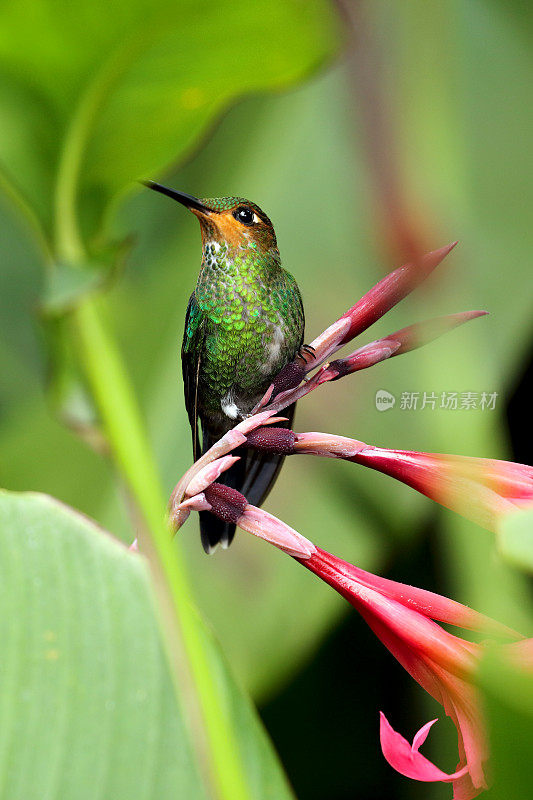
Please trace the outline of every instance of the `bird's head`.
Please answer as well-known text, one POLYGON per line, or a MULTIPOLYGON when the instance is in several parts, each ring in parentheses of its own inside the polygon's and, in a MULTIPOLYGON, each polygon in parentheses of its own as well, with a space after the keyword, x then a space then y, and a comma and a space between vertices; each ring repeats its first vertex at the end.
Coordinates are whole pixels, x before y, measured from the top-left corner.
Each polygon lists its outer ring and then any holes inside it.
POLYGON ((243 198, 231 197, 200 199, 148 180, 145 186, 168 196, 185 206, 197 217, 200 223, 203 243, 214 242, 226 245, 231 250, 247 247, 254 247, 263 252, 277 251, 276 237, 271 221, 257 205, 243 198))

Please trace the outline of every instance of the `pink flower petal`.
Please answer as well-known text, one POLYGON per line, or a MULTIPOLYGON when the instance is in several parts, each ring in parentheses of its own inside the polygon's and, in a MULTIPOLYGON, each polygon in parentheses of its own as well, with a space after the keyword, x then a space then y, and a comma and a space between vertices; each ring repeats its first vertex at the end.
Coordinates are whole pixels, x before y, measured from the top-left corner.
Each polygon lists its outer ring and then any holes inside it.
POLYGON ((322 567, 321 577, 325 578, 325 572, 334 571, 339 577, 357 581, 359 584, 372 588, 433 620, 442 622, 468 629, 503 636, 507 638, 520 639, 520 634, 499 622, 460 603, 442 595, 375 575, 317 548, 317 554, 321 561, 322 567))
POLYGON ((200 493, 183 501, 180 505, 175 507, 175 511, 178 512, 185 510, 188 514, 191 510, 202 511, 210 511, 212 507, 210 503, 207 500, 204 493, 200 493))
POLYGON ((391 334, 380 341, 384 342, 391 340, 398 342, 400 346, 394 355, 400 355, 422 346, 445 334, 455 328, 473 319, 487 315, 487 311, 475 310, 441 316, 410 325, 391 334))
POLYGON ((342 316, 350 320, 350 327, 340 345, 344 344, 368 328, 423 282, 457 244, 455 242, 437 250, 429 252, 416 261, 402 266, 387 275, 371 289, 350 309, 342 316))
POLYGON ((311 455, 336 458, 351 459, 362 450, 367 448, 367 445, 363 442, 348 438, 319 432, 307 432, 296 434, 296 440, 294 446, 294 452, 311 455))
MULTIPOLYGON (((427 734, 427 728, 422 728, 411 747, 402 737, 389 736, 389 750, 385 745, 384 752, 391 764, 403 774, 423 780, 454 780, 454 800, 473 800, 486 786, 484 767, 488 752, 478 694, 472 681, 482 648, 447 632, 429 618, 425 605, 432 605, 431 596, 418 595, 416 588, 410 598, 411 587, 393 582, 379 583, 385 580, 364 572, 317 548, 315 555, 301 563, 333 587, 355 607, 376 635, 398 661, 417 682, 444 707, 445 712, 453 721, 458 733, 459 763, 463 766, 452 776, 448 776, 421 756, 416 761, 406 748, 416 751, 427 734), (392 744, 403 740, 404 744, 394 748, 392 744), (413 770, 426 776, 414 775, 413 770)), ((457 610, 438 600, 437 594, 436 607, 447 615, 454 616, 457 610)), ((458 616, 463 616, 461 609, 458 616)))
POLYGON ((402 736, 392 728, 384 714, 380 711, 380 741, 383 754, 388 763, 398 772, 406 777, 425 782, 451 782, 467 774, 468 770, 466 765, 455 773, 449 774, 442 771, 418 751, 418 747, 425 741, 430 728, 436 720, 430 722, 423 726, 415 736, 412 745, 402 736))
POLYGON ((252 505, 247 505, 237 523, 240 528, 260 538, 264 539, 290 555, 303 560, 310 558, 316 551, 315 545, 282 521, 265 511, 252 505))
POLYGON ((412 748, 413 751, 418 751, 419 749, 425 741, 428 735, 431 728, 439 719, 435 718, 424 725, 415 735, 413 739, 412 748))
POLYGON ((339 343, 344 340, 351 326, 351 321, 345 315, 337 320, 325 330, 315 338, 311 344, 315 352, 315 357, 309 360, 306 366, 307 371, 311 371, 316 366, 317 366, 331 354, 341 347, 339 343))
POLYGON ((401 346, 401 343, 388 338, 387 340, 372 342, 358 349, 345 358, 335 360, 330 363, 327 369, 323 371, 319 378, 319 384, 329 381, 337 379, 351 373, 368 368, 395 355, 401 346))
POLYGON ((269 410, 258 413, 246 418, 232 429, 232 430, 245 435, 245 436, 257 428, 263 425, 275 424, 281 421, 285 421, 287 417, 273 417, 274 410, 269 410))
MULTIPOLYGON (((533 467, 527 465, 493 459, 389 449, 366 444, 357 440, 316 432, 297 433, 293 453, 341 458, 376 470, 404 483, 438 503, 471 520, 490 531, 497 531, 501 518, 521 507, 533 506, 533 467)), ((322 372, 336 376, 334 365, 339 362, 334 362, 322 372)), ((305 386, 305 392, 313 383, 313 377, 305 386)))
POLYGON ((185 494, 190 497, 198 494, 203 491, 211 484, 216 481, 223 472, 229 469, 235 462, 239 460, 239 456, 232 456, 228 455, 215 460, 203 467, 193 478, 187 487, 185 494))
POLYGON ((484 311, 468 311, 435 318, 411 325, 361 347, 346 357, 331 362, 326 370, 320 376, 319 383, 323 383, 369 367, 391 357, 400 355, 423 346, 458 326, 470 320, 488 314, 484 311))
POLYGON ((533 500, 533 468, 503 461, 409 451, 393 450, 371 446, 359 452, 352 460, 388 475, 406 484, 435 501, 490 530, 495 531, 500 517, 513 510, 516 501, 533 500))

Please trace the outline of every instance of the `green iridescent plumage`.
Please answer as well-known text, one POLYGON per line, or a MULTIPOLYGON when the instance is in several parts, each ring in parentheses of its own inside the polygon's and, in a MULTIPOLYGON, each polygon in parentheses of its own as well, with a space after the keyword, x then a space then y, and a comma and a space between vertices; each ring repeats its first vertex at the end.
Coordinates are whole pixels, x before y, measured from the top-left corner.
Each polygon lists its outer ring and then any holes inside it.
POLYGON ((294 357, 301 343, 303 326, 303 313, 299 291, 294 278, 280 267, 279 257, 258 252, 253 243, 238 253, 232 253, 226 244, 206 243, 202 267, 196 288, 191 298, 182 352, 187 359, 201 357, 199 380, 199 411, 214 414, 211 428, 228 428, 237 415, 227 417, 222 408, 224 398, 236 400, 240 415, 248 413, 283 366, 294 357), (202 347, 198 352, 198 329, 202 328, 202 347))

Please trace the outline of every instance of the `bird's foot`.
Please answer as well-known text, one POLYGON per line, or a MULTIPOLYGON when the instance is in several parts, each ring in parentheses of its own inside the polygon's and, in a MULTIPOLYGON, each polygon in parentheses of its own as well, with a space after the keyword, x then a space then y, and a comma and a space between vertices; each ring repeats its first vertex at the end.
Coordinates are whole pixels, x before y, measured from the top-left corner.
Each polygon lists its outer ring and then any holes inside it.
POLYGON ((298 351, 297 358, 299 358, 306 364, 313 360, 315 356, 315 348, 310 345, 303 344, 298 351))

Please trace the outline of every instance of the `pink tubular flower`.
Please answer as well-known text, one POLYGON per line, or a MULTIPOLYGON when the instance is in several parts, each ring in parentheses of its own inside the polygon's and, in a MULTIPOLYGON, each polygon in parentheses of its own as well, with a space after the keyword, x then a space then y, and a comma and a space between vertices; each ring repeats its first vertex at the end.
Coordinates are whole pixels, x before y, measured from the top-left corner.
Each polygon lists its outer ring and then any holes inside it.
POLYGON ((368 466, 403 482, 437 502, 475 522, 488 530, 495 531, 502 516, 533 503, 533 470, 531 466, 498 460, 441 454, 432 454, 373 447, 365 447, 352 459, 356 462, 368 466))
POLYGON ((521 638, 510 630, 462 605, 439 595, 372 575, 318 548, 311 557, 299 562, 335 589, 357 609, 373 631, 399 662, 422 687, 440 703, 457 728, 460 761, 457 770, 449 776, 417 752, 429 729, 429 725, 424 726, 415 738, 412 746, 392 729, 383 716, 381 727, 381 741, 383 752, 389 764, 406 776, 422 781, 448 781, 452 783, 454 800, 471 800, 487 787, 485 768, 488 753, 478 695, 472 680, 483 646, 473 644, 445 631, 435 620, 478 630, 491 629, 494 633, 521 638))
MULTIPOLYGON (((270 542, 288 554, 303 560, 309 558, 316 550, 315 546, 308 540, 282 521, 262 509, 248 503, 245 497, 235 489, 218 483, 205 484, 209 477, 205 471, 201 476, 197 486, 204 486, 204 490, 181 503, 177 510, 188 514, 192 508, 198 511, 209 511, 224 521, 234 523, 244 530, 270 542)), ((212 474, 217 472, 216 466, 212 474)))
POLYGON ((304 454, 343 459, 369 467, 388 475, 415 489, 429 498, 492 531, 496 531, 501 518, 507 514, 527 506, 533 506, 533 467, 521 464, 493 459, 388 449, 370 445, 355 439, 318 432, 295 433, 285 428, 260 428, 251 432, 247 438, 248 445, 258 449, 287 455, 304 454))
MULTIPOLYGON (((457 602, 437 594, 373 575, 318 548, 280 520, 248 503, 242 494, 223 485, 212 483, 182 503, 183 510, 206 510, 268 541, 293 557, 337 591, 355 607, 381 641, 417 682, 442 705, 455 724, 458 734, 459 764, 455 773, 445 773, 418 752, 434 721, 423 726, 411 745, 381 717, 380 740, 385 758, 392 767, 407 777, 423 781, 452 782, 454 800, 471 800, 487 787, 485 768, 488 752, 478 695, 473 679, 483 647, 469 642, 444 630, 436 621, 512 639, 512 643, 504 645, 515 660, 527 664, 533 661, 533 649, 516 633, 505 626, 457 602)), ((219 472, 220 463, 198 476, 197 485, 201 488, 209 478, 219 472)), ((287 442, 286 437, 279 445, 282 450, 287 442)))
POLYGON ((277 546, 327 583, 354 606, 380 640, 407 671, 441 705, 457 727, 459 762, 456 772, 446 773, 418 752, 436 719, 422 726, 411 744, 381 714, 380 741, 387 762, 402 775, 418 780, 452 782, 454 800, 471 800, 487 787, 485 768, 488 752, 479 698, 473 678, 485 645, 474 644, 444 630, 439 622, 512 640, 498 647, 517 663, 533 671, 533 639, 525 640, 512 630, 448 598, 370 574, 322 550, 279 519, 250 504, 240 492, 215 482, 237 459, 230 454, 241 445, 277 455, 306 454, 347 460, 375 469, 405 483, 430 498, 494 531, 501 516, 533 502, 533 467, 496 460, 386 449, 345 437, 316 432, 299 433, 273 425, 282 418, 272 416, 321 385, 416 348, 485 312, 467 311, 417 323, 362 346, 345 357, 325 363, 327 359, 379 319, 425 279, 452 249, 453 245, 432 252, 386 276, 280 371, 250 417, 241 421, 196 461, 180 480, 170 498, 169 521, 176 532, 192 510, 207 511, 277 546))
POLYGON ((406 353, 423 346, 461 325, 471 320, 486 315, 486 311, 479 310, 455 313, 413 324, 359 348, 347 357, 332 361, 320 375, 318 379, 319 384, 331 380, 335 380, 347 374, 367 368, 388 358, 406 353))
MULTIPOLYGON (((442 622, 514 641, 502 646, 515 661, 531 668, 533 664, 533 643, 505 626, 455 601, 428 591, 373 575, 322 550, 284 523, 266 512, 247 503, 246 498, 236 490, 210 481, 219 476, 232 460, 225 456, 201 469, 189 484, 186 494, 193 494, 181 503, 181 510, 188 513, 191 509, 206 510, 273 544, 296 559, 337 591, 355 607, 376 635, 417 682, 442 705, 455 724, 458 734, 459 763, 456 771, 450 774, 444 772, 418 752, 433 722, 424 725, 416 735, 412 745, 391 727, 385 717, 381 716, 380 739, 384 755, 389 764, 403 775, 417 780, 452 782, 455 800, 471 800, 487 787, 485 768, 488 752, 478 694, 473 679, 483 648, 445 631, 437 622, 442 622)), ((293 452, 296 434, 285 429, 268 428, 251 431, 247 439, 281 453, 293 452)), ((336 442, 337 452, 345 456, 367 446, 348 439, 336 442)), ((325 435, 315 434, 314 448, 319 448, 325 435)))
POLYGON ((356 371, 367 368, 385 359, 417 348, 457 326, 486 313, 482 311, 461 312, 409 326, 381 339, 359 348, 346 358, 336 360, 330 364, 324 363, 330 356, 366 330, 424 281, 458 243, 454 243, 426 254, 414 261, 403 265, 387 275, 374 286, 353 306, 311 342, 298 357, 283 368, 254 410, 254 413, 266 407, 272 410, 278 410, 286 407, 315 389, 320 385, 356 371), (304 385, 300 385, 306 374, 316 368, 320 367, 304 385))

